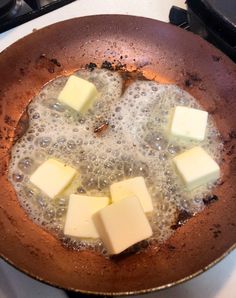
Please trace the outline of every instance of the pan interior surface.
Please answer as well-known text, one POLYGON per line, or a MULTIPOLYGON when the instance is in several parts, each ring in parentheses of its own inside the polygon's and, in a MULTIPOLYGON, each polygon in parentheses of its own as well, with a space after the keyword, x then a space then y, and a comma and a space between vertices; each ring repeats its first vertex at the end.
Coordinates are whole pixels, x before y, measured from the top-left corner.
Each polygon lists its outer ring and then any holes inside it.
POLYGON ((235 146, 236 130, 235 119, 236 103, 234 99, 236 92, 236 67, 227 57, 198 37, 173 26, 149 19, 126 16, 92 16, 62 22, 42 29, 20 40, 0 54, 0 67, 6 71, 0 73, 0 136, 1 140, 0 155, 1 159, 0 176, 0 225, 2 232, 0 236, 0 255, 21 270, 38 279, 59 287, 83 292, 113 295, 144 292, 167 287, 189 278, 208 267, 223 256, 236 242, 236 202, 235 177, 236 173, 235 158, 235 146), (26 109, 30 101, 47 82, 62 75, 68 75, 79 69, 83 68, 93 62, 99 67, 106 65, 113 69, 140 73, 144 78, 165 84, 174 84, 186 91, 196 98, 201 106, 213 117, 220 132, 224 146, 223 155, 224 161, 221 168, 223 175, 222 182, 214 191, 216 202, 207 202, 206 208, 182 226, 163 244, 152 243, 146 248, 137 253, 124 255, 109 259, 92 250, 77 251, 65 248, 57 238, 31 221, 20 206, 12 185, 8 180, 8 169, 11 148, 27 125, 26 109))

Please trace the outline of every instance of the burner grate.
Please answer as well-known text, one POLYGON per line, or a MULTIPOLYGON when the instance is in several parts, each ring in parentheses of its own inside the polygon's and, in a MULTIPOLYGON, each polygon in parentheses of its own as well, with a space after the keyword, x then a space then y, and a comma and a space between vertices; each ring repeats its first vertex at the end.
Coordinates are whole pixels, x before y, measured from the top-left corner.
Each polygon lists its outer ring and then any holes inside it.
POLYGON ((11 3, 15 4, 4 8, 8 8, 8 12, 1 15, 1 9, 0 12, 0 33, 1 33, 31 20, 49 12, 61 7, 76 0, 12 0, 14 1, 8 0, 0 0, 11 3))
MULTIPOLYGON (((191 8, 192 3, 199 5, 200 2, 187 0, 187 10, 185 10, 176 6, 172 6, 170 11, 169 16, 170 23, 199 35, 206 40, 214 45, 222 51, 227 55, 236 63, 236 26, 234 23, 230 23, 231 27, 224 25, 223 21, 227 16, 223 14, 219 16, 219 29, 215 24, 210 17, 206 18, 206 13, 210 15, 214 13, 209 10, 202 10, 197 6, 197 10, 194 5, 191 8)), ((236 7, 235 0, 232 0, 233 5, 235 5, 231 8, 236 7)), ((200 0, 203 1, 210 1, 208 0, 200 0)))
POLYGON ((190 26, 189 25, 187 11, 184 9, 180 8, 176 6, 172 6, 171 11, 170 9, 169 17, 170 23, 186 30, 189 30, 190 26))

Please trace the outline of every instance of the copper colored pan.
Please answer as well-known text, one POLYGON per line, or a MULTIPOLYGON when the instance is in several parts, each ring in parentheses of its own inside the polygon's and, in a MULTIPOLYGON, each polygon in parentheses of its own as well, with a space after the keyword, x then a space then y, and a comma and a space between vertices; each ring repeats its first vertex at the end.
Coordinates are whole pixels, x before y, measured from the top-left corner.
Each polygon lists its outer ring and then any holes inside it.
POLYGON ((0 187, 0 255, 18 268, 32 276, 56 286, 83 292, 103 293, 110 294, 144 292, 167 287, 192 277, 210 266, 220 259, 236 245, 236 157, 234 149, 236 142, 236 66, 219 51, 197 36, 168 24, 144 18, 125 16, 92 16, 62 22, 38 31, 20 40, 0 54, 0 187), (203 212, 192 218, 175 232, 173 236, 163 245, 154 244, 138 253, 109 260, 92 251, 76 251, 65 249, 58 240, 31 221, 19 205, 14 191, 7 179, 7 169, 10 156, 9 151, 17 135, 16 127, 24 124, 23 120, 18 123, 29 102, 45 83, 59 75, 69 73, 82 67, 91 62, 101 65, 106 60, 118 65, 122 64, 127 70, 139 70, 145 77, 161 82, 174 83, 195 96, 206 110, 213 114, 224 141, 223 183, 214 190, 219 199, 205 208, 203 212))

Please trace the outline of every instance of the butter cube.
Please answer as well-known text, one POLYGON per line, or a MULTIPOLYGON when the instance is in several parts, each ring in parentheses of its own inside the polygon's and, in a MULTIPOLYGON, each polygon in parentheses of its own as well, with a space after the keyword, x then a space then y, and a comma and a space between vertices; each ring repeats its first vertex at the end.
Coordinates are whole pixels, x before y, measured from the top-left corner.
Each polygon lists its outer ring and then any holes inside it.
POLYGON ((99 238, 97 231, 92 219, 92 215, 109 204, 109 197, 95 197, 87 196, 72 194, 70 198, 66 218, 64 229, 64 234, 71 237, 84 238, 95 238, 93 239, 99 238))
POLYGON ((110 186, 110 190, 112 199, 112 203, 122 199, 127 198, 125 197, 135 196, 139 199, 144 211, 144 212, 148 213, 153 211, 153 207, 152 200, 147 189, 145 182, 143 177, 137 177, 133 178, 122 181, 115 183, 110 186))
POLYGON ((176 156, 173 160, 177 171, 180 176, 188 189, 191 190, 209 182, 212 182, 220 177, 220 169, 218 165, 208 154, 205 150, 197 146, 183 153, 176 156))
POLYGON ((84 113, 85 112, 91 107, 96 98, 98 94, 97 90, 95 86, 95 85, 88 81, 73 75, 71 76, 70 76, 66 84, 63 89, 60 93, 58 97, 58 100, 63 103, 69 106, 78 112, 84 113))
POLYGON ((204 140, 207 125, 208 113, 205 111, 200 110, 186 107, 182 106, 177 106, 174 110, 169 128, 169 132, 170 136, 179 137, 200 141, 204 140))
POLYGON ((56 160, 52 159, 49 159, 42 164, 41 164, 31 176, 30 178, 30 182, 32 183, 51 198, 52 198, 56 197, 59 193, 63 191, 65 187, 69 184, 75 175, 76 174, 76 170, 71 167, 64 164, 56 160))
POLYGON ((117 254, 123 251, 132 245, 138 242, 148 238, 152 236, 152 230, 148 220, 145 214, 138 198, 133 196, 133 197, 126 198, 121 200, 102 209, 96 213, 93 217, 98 232, 109 254, 117 254))

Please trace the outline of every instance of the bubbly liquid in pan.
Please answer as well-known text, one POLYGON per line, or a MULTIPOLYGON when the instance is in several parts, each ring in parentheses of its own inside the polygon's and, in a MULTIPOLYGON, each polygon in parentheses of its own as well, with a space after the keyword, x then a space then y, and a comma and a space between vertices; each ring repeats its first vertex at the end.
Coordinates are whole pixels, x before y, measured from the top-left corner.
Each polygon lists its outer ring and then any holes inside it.
MULTIPOLYGON (((185 189, 174 171, 172 164, 172 158, 177 154, 200 143, 183 141, 178 143, 168 141, 166 130, 170 110, 175 106, 180 105, 197 108, 201 108, 197 101, 191 95, 174 85, 163 85, 155 82, 137 80, 128 87, 122 95, 123 81, 119 73, 106 70, 97 69, 93 71, 83 70, 74 73, 94 83, 100 93, 99 98, 91 110, 83 117, 59 103, 56 99, 66 82, 67 77, 58 78, 48 83, 33 100, 28 107, 29 121, 29 128, 23 136, 14 146, 12 150, 12 157, 9 170, 9 178, 15 188, 21 205, 33 221, 56 234, 66 244, 78 249, 91 247, 105 253, 102 243, 98 240, 93 242, 70 239, 63 236, 63 227, 70 193, 77 193, 100 196, 109 195, 109 185, 116 181, 138 176, 144 177, 154 205, 154 213, 149 217, 154 233, 152 238, 163 243, 173 232, 170 226, 175 223, 177 211, 183 209, 191 213, 199 212, 203 207, 202 199, 210 194, 214 185, 207 185, 190 192, 185 189), (77 169, 80 174, 66 190, 54 200, 50 199, 29 183, 29 177, 39 165, 50 157, 55 158, 77 169)), ((206 138, 200 145, 220 164, 221 158, 222 145, 219 133, 210 115, 208 123, 206 138)))

